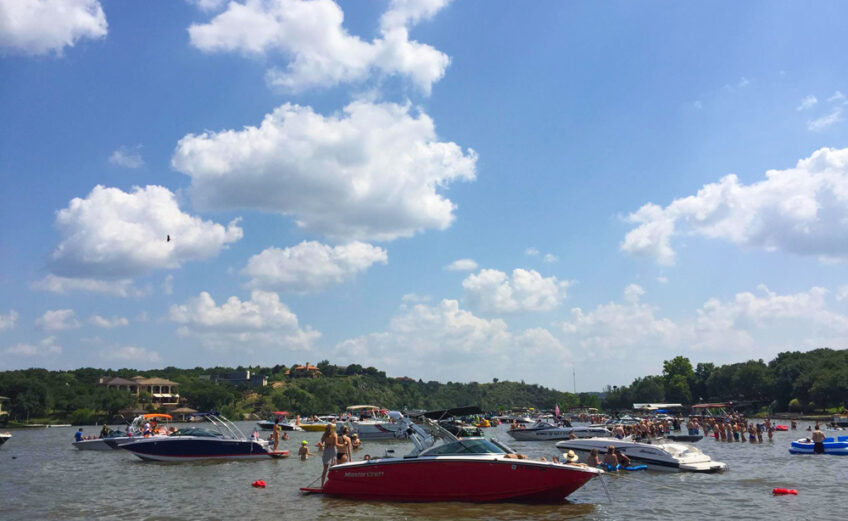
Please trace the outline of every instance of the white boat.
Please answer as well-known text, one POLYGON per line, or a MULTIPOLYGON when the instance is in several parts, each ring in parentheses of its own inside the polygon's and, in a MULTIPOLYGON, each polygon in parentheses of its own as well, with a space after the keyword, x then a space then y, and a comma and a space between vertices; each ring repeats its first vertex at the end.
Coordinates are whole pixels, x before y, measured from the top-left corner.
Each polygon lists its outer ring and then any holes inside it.
POLYGON ((613 434, 606 428, 585 426, 575 427, 558 426, 546 421, 539 421, 530 427, 524 428, 511 429, 506 432, 516 441, 530 441, 561 440, 570 439, 572 433, 578 438, 601 437, 608 437, 613 434))
POLYGON ((593 424, 592 423, 591 427, 602 427, 611 429, 618 425, 636 425, 641 423, 640 419, 626 415, 619 418, 611 419, 603 423, 593 424))
MULTIPOLYGON (((89 439, 73 442, 73 446, 79 450, 109 451, 120 448, 121 445, 135 440, 144 437, 143 428, 144 424, 152 420, 160 422, 165 421, 172 421, 172 416, 165 414, 152 413, 137 416, 128 427, 126 432, 116 431, 114 435, 89 439)), ((151 436, 166 436, 164 432, 161 434, 154 434, 151 436)))
POLYGON ((715 461, 695 447, 681 443, 658 443, 654 444, 638 442, 628 438, 620 439, 610 437, 608 438, 592 438, 560 441, 556 445, 557 449, 568 450, 574 450, 584 462, 592 449, 597 449, 601 458, 607 451, 608 447, 612 446, 619 450, 631 460, 633 465, 647 465, 648 469, 670 471, 705 472, 718 472, 726 470, 727 464, 715 461))
POLYGON ((0 447, 12 437, 11 433, 6 432, 4 433, 0 433, 0 447))
MULTIPOLYGON (((406 423, 399 421, 404 417, 401 413, 394 411, 384 412, 379 407, 371 405, 357 405, 347 407, 348 419, 343 425, 348 427, 350 434, 357 434, 361 441, 376 440, 404 439, 408 437, 406 423), (359 419, 354 418, 358 413, 359 419)), ((340 422, 339 429, 343 426, 340 422)))

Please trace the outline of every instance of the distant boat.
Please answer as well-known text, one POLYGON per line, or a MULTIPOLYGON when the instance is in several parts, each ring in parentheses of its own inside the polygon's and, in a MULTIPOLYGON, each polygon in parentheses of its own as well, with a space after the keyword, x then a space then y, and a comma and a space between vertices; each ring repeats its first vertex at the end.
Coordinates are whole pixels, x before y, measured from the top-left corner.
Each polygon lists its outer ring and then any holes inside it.
POLYGON ((357 434, 360 440, 364 441, 373 440, 381 440, 402 439, 407 437, 407 428, 399 422, 403 416, 399 411, 384 411, 379 407, 371 405, 356 405, 347 407, 348 419, 345 423, 351 434, 357 434), (356 414, 360 415, 358 419, 354 419, 356 414))
MULTIPOLYGON (((113 434, 100 438, 84 439, 77 442, 73 442, 73 446, 79 450, 108 451, 114 450, 120 448, 120 445, 139 439, 143 438, 143 428, 145 423, 155 419, 158 422, 167 422, 172 420, 172 416, 165 414, 151 413, 137 416, 128 427, 126 432, 117 431, 113 434)), ((151 435, 154 436, 167 436, 164 432, 160 435, 151 435)))
POLYGON ((653 470, 700 472, 718 472, 726 470, 727 464, 715 461, 695 447, 679 443, 660 443, 654 444, 637 442, 627 438, 623 439, 611 438, 590 438, 586 439, 565 440, 558 442, 555 447, 564 450, 573 450, 582 456, 587 456, 592 449, 597 449, 601 458, 611 445, 620 451, 632 461, 634 465, 645 464, 653 470))
POLYGON ((12 437, 11 433, 5 432, 7 433, 0 433, 0 447, 4 444, 12 437))
POLYGON ((275 411, 273 414, 275 419, 257 421, 257 426, 263 430, 272 430, 275 424, 283 431, 303 431, 304 429, 297 425, 292 421, 287 418, 289 414, 287 411, 275 411), (275 421, 279 418, 279 422, 275 421))
POLYGON ((569 439, 572 434, 578 438, 603 437, 611 436, 612 434, 609 430, 603 427, 573 427, 557 426, 543 420, 541 420, 531 426, 526 428, 511 429, 506 432, 517 441, 531 441, 562 440, 569 439))
POLYGON ((119 446, 124 450, 128 450, 143 460, 175 462, 205 460, 243 460, 277 458, 289 456, 289 451, 271 451, 268 441, 257 438, 247 438, 233 423, 222 416, 210 413, 198 413, 207 422, 200 426, 194 426, 181 429, 165 437, 158 437, 137 439, 119 446))

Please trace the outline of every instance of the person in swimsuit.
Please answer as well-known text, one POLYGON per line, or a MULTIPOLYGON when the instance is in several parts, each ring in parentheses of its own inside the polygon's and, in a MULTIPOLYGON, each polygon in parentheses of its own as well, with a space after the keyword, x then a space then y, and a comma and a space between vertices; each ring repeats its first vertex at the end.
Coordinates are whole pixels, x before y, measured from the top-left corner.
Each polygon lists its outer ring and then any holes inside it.
POLYGON ((814 443, 814 454, 824 454, 824 447, 823 443, 825 438, 825 434, 820 430, 820 426, 816 423, 815 428, 812 434, 812 440, 814 443))
POLYGON ((592 448, 588 457, 588 465, 591 467, 598 467, 601 465, 601 461, 600 461, 598 449, 594 448, 592 448))
POLYGON ((329 423, 326 427, 321 439, 321 442, 324 447, 322 456, 323 468, 321 479, 321 486, 323 487, 329 466, 333 464, 336 454, 338 443, 338 437, 335 424, 329 423))

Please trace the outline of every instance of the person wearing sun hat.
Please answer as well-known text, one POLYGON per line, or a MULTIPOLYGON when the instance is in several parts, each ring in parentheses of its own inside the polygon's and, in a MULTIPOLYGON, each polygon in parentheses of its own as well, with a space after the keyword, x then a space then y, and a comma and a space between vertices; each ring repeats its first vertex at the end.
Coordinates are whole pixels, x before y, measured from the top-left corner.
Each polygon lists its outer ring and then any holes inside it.
POLYGON ((300 448, 298 452, 299 455, 301 460, 307 460, 309 455, 310 455, 308 443, 306 440, 303 440, 300 448))
POLYGON ((564 461, 569 464, 573 464, 578 462, 579 458, 573 450, 569 450, 568 452, 563 454, 564 461))

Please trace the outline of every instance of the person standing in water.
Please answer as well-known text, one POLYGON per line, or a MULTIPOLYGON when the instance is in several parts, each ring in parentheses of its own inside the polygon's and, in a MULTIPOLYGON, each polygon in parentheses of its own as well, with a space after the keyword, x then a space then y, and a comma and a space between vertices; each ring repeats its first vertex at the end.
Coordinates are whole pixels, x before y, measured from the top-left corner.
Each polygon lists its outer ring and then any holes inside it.
POLYGON ((271 440, 273 443, 273 451, 276 451, 279 443, 280 437, 280 431, 279 424, 280 418, 277 416, 274 423, 273 428, 271 435, 271 440))
POLYGON ((825 438, 825 434, 820 430, 820 427, 817 423, 814 430, 812 434, 812 440, 814 443, 814 454, 824 454, 824 447, 823 443, 825 438))
POLYGON ((321 486, 323 487, 329 466, 333 465, 336 454, 338 443, 338 436, 336 432, 336 425, 330 422, 326 427, 320 442, 324 448, 322 456, 323 468, 321 479, 321 486))

